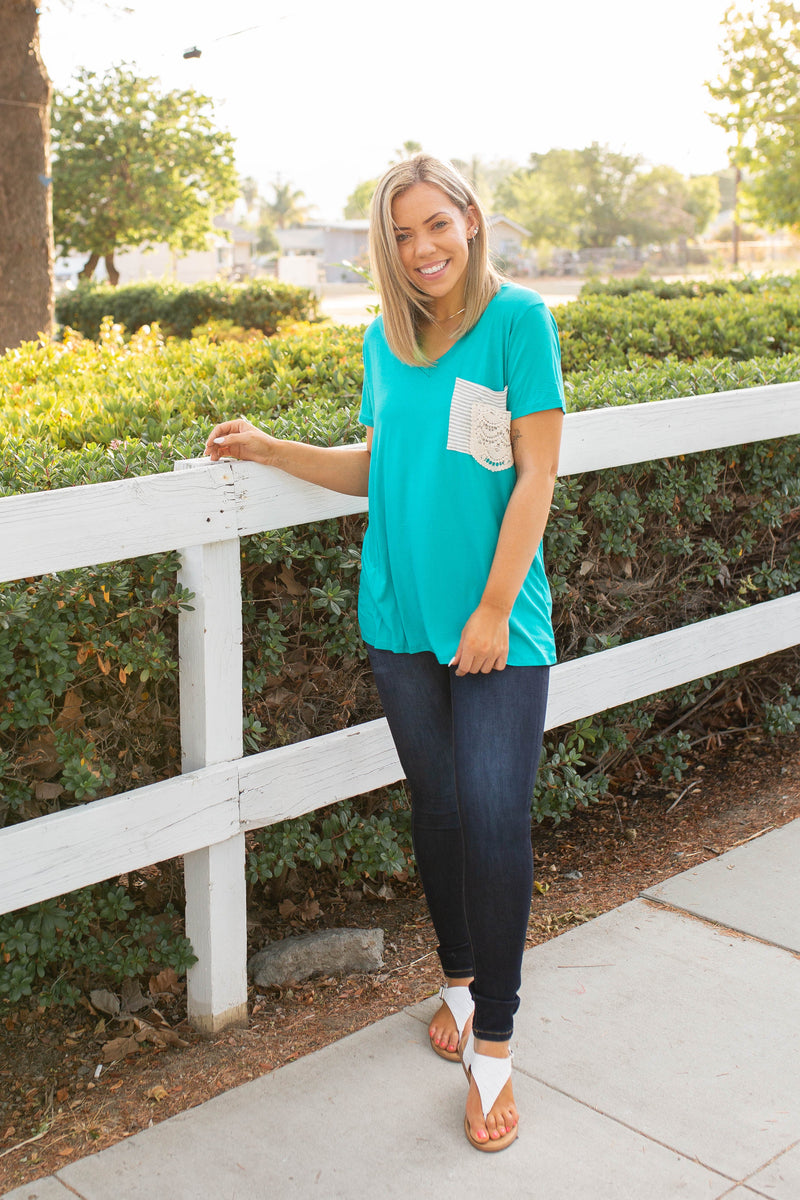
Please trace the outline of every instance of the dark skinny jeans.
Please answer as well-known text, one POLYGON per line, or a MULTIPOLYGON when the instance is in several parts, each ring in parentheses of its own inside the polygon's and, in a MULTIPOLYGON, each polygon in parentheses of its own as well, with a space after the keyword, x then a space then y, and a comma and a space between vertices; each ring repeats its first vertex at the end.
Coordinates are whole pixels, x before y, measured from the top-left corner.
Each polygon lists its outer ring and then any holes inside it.
POLYGON ((471 989, 475 1002, 474 1035, 497 1043, 511 1038, 521 978, 521 964, 529 918, 533 878, 530 803, 541 750, 550 668, 526 666, 458 677, 454 668, 441 665, 432 653, 398 654, 368 647, 380 698, 410 788, 414 852, 438 941, 438 953, 446 978, 474 977, 471 989))

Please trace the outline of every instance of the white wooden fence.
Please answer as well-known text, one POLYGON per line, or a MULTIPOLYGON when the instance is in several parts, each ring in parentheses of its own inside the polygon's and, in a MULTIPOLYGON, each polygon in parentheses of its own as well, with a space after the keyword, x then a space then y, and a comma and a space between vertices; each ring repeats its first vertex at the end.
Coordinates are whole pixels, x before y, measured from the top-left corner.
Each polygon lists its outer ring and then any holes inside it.
MULTIPOLYGON (((274 470, 230 461, 178 463, 175 473, 0 499, 0 580, 10 580, 183 547, 181 582, 195 593, 195 610, 180 617, 182 776, 0 830, 0 912, 5 912, 178 855, 185 855, 187 931, 199 960, 188 974, 188 1011, 195 1026, 210 1033, 246 1019, 245 832, 399 780, 402 774, 385 721, 379 720, 248 757, 242 757, 240 537, 251 533, 365 510, 366 501, 304 484, 274 470)), ((546 727, 551 728, 800 643, 800 594, 794 594, 559 665, 552 672, 546 727)), ((559 472, 564 475, 800 433, 800 382, 568 415, 559 472)))

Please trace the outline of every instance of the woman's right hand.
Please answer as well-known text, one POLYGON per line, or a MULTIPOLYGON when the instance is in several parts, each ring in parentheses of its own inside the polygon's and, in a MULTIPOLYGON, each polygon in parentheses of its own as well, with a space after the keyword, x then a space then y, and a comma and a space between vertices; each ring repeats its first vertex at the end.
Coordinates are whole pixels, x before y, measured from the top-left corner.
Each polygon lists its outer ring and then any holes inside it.
POLYGON ((224 456, 243 460, 269 464, 279 443, 277 439, 259 429, 246 419, 239 418, 216 425, 208 438, 204 452, 215 462, 224 456), (220 444, 216 439, 224 439, 220 444))

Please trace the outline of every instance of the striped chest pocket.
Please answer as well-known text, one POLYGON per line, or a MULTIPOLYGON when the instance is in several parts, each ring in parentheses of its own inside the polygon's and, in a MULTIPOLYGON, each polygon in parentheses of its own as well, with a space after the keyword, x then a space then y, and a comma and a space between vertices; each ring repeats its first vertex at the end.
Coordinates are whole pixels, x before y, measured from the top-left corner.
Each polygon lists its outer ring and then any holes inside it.
POLYGON ((510 432, 511 417, 506 407, 507 389, 496 391, 464 379, 456 378, 450 404, 447 449, 468 454, 485 469, 492 471, 504 470, 513 466, 510 432))

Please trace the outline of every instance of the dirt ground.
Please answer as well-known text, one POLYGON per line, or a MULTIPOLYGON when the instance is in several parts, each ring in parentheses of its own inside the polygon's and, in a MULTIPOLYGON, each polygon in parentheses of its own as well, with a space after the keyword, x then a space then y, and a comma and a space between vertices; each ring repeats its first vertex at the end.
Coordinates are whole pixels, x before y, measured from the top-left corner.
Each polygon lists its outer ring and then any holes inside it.
MULTIPOLYGON (((182 985, 165 987, 157 999, 158 1017, 143 1009, 144 1018, 168 1033, 137 1043, 135 1052, 101 1068, 103 1045, 112 1037, 134 1032, 86 1007, 67 1013, 22 1010, 4 1022, 0 1078, 0 1192, 32 1181, 322 1046, 432 994, 441 983, 432 934, 418 886, 392 882, 389 898, 357 892, 308 895, 293 913, 261 912, 252 920, 252 945, 311 928, 340 926, 381 927, 385 930, 385 966, 377 975, 318 979, 281 990, 250 990, 250 1026, 204 1040, 187 1026, 182 985)), ((529 945, 536 945, 631 899, 644 888, 694 866, 800 816, 800 733, 772 742, 756 735, 694 763, 685 780, 672 790, 647 786, 638 793, 610 798, 557 829, 536 829, 534 840, 537 880, 529 926, 529 945)))

